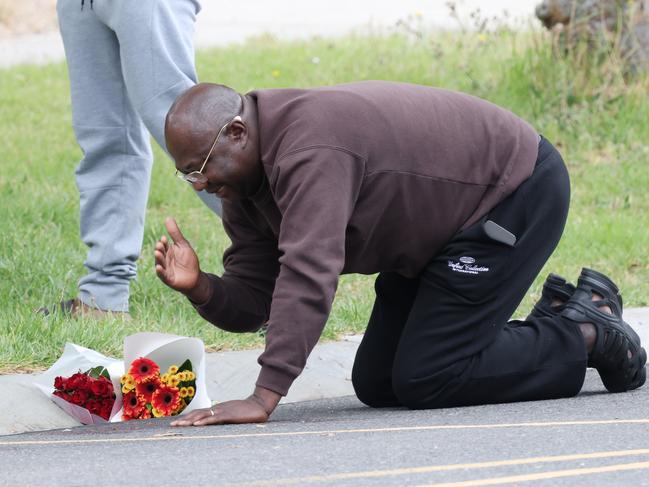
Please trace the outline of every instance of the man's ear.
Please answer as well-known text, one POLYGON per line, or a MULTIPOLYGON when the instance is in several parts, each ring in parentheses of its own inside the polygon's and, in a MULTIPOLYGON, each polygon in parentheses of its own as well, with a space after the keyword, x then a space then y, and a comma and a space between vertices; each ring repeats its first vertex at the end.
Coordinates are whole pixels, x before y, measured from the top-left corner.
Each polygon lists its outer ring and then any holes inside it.
POLYGON ((248 128, 240 116, 236 116, 233 120, 229 125, 227 130, 227 134, 230 139, 235 143, 240 144, 245 144, 247 140, 248 136, 248 128))

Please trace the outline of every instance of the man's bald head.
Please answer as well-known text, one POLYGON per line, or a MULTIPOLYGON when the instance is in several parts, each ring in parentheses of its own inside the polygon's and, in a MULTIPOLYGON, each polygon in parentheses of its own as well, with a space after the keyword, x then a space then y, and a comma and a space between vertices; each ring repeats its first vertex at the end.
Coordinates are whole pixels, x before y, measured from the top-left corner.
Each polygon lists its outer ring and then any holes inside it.
POLYGON ((184 174, 197 173, 192 184, 195 189, 214 193, 221 198, 231 200, 241 199, 251 195, 259 188, 263 175, 259 152, 258 116, 255 100, 249 96, 242 96, 230 88, 222 85, 207 83, 202 83, 191 88, 185 92, 175 101, 166 117, 165 132, 167 149, 174 160, 178 170, 184 174))
POLYGON ((237 92, 227 86, 210 83, 200 83, 187 90, 175 100, 167 115, 165 126, 165 136, 167 140, 167 145, 182 141, 176 139, 181 138, 184 143, 193 143, 214 137, 218 129, 242 111, 242 98, 237 92))

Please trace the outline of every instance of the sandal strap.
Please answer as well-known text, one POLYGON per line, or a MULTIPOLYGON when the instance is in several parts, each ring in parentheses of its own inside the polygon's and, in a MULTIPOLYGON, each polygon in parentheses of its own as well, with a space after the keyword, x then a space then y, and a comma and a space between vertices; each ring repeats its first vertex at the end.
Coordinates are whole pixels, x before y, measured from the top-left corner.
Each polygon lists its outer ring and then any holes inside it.
POLYGON ((611 392, 625 392, 631 390, 637 389, 645 384, 647 371, 645 366, 647 359, 647 355, 644 348, 640 348, 638 353, 617 369, 597 369, 606 388, 611 392))
POLYGON ((596 328, 596 338, 594 346, 588 356, 588 365, 597 369, 607 390, 611 392, 622 392, 640 387, 646 379, 646 372, 643 367, 646 362, 646 353, 642 347, 639 336, 620 316, 606 313, 597 308, 598 302, 592 301, 590 293, 579 286, 561 314, 562 317, 577 324, 582 323, 590 323, 596 328))
POLYGON ((592 269, 587 268, 583 268, 579 278, 577 288, 589 292, 592 300, 593 293, 602 297, 599 306, 605 305, 610 307, 612 311, 616 316, 621 317, 623 312, 623 301, 617 285, 609 278, 605 275, 592 269))
POLYGON ((552 300, 557 299, 564 301, 568 301, 574 292, 576 288, 574 285, 561 276, 551 273, 547 277, 543 287, 543 293, 552 300))
POLYGON ((538 300, 528 318, 553 317, 561 313, 566 305, 552 307, 552 303, 556 300, 566 302, 570 299, 575 290, 575 286, 559 275, 551 273, 547 277, 543 286, 541 298, 538 300))

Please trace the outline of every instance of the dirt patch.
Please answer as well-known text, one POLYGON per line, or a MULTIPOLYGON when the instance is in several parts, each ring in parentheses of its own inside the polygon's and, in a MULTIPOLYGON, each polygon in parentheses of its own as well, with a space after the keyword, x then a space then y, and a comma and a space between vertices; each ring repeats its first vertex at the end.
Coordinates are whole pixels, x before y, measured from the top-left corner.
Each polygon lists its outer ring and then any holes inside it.
POLYGON ((28 374, 39 373, 43 372, 48 368, 41 366, 14 366, 16 367, 8 366, 0 367, 0 375, 17 374, 28 374))
POLYGON ((57 29, 56 6, 56 0, 31 0, 27 1, 13 0, 0 0, 0 38, 7 38, 53 31, 57 29))

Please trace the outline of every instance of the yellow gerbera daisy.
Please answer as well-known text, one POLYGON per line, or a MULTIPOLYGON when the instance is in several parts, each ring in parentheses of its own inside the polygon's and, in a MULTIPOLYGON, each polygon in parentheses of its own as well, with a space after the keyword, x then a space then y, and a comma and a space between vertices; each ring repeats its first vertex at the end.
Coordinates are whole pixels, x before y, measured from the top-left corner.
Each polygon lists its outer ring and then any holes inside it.
POLYGON ((187 371, 188 378, 186 379, 189 381, 191 381, 195 380, 196 376, 192 371, 187 371))
POLYGON ((188 387, 187 388, 188 392, 188 396, 190 397, 194 397, 195 393, 195 391, 194 387, 190 386, 188 387))
POLYGON ((134 389, 136 385, 135 379, 129 374, 127 374, 122 377, 121 381, 122 385, 122 393, 126 393, 134 389))
POLYGON ((176 375, 172 375, 174 376, 170 376, 167 382, 167 384, 171 387, 177 387, 180 382, 180 380, 178 376, 176 375))
POLYGON ((189 394, 188 388, 186 387, 181 387, 179 393, 181 398, 184 398, 188 396, 189 394))
POLYGON ((173 365, 171 366, 170 366, 167 372, 171 375, 173 375, 177 373, 178 371, 178 367, 177 365, 173 365))

